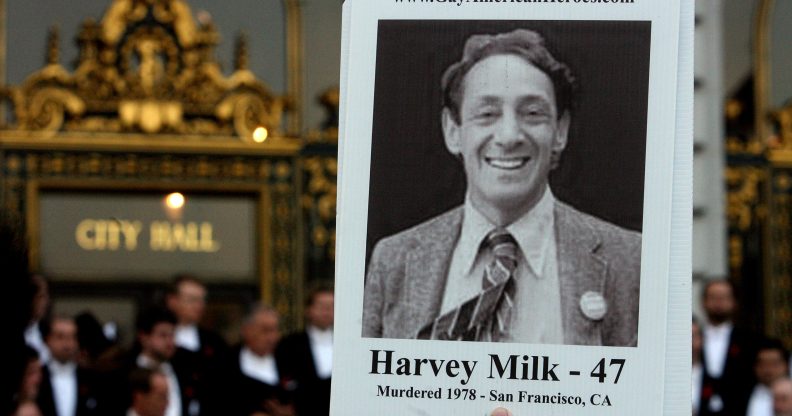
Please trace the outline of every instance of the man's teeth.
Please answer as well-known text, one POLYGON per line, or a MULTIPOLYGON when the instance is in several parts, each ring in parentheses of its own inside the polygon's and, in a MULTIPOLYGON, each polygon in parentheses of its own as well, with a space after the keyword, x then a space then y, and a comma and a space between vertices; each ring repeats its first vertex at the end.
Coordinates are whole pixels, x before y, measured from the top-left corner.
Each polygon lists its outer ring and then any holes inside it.
POLYGON ((491 166, 501 169, 516 169, 521 167, 527 163, 530 158, 528 157, 523 157, 519 158, 486 158, 486 162, 491 166))

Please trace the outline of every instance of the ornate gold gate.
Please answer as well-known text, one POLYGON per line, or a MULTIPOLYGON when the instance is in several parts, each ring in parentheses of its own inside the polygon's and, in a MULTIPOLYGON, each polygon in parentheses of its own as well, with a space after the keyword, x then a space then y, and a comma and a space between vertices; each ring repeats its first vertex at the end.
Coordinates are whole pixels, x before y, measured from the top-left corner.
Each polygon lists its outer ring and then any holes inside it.
MULTIPOLYGON (((303 207, 312 208, 301 196, 303 183, 302 140, 282 132, 283 118, 293 106, 294 100, 275 94, 248 69, 246 39, 237 39, 233 73, 225 77, 212 53, 220 38, 211 21, 194 18, 187 4, 181 0, 114 0, 100 22, 86 20, 78 33, 79 60, 73 72, 59 64, 58 33, 51 31, 47 49, 47 64, 18 86, 3 88, 2 95, 13 107, 13 119, 0 129, 0 202, 4 209, 24 219, 30 240, 32 265, 40 272, 49 260, 40 249, 46 236, 42 235, 42 198, 54 192, 78 199, 85 195, 130 194, 146 197, 177 191, 213 196, 239 196, 252 207, 254 236, 249 245, 252 253, 250 284, 260 289, 260 299, 276 306, 287 319, 287 327, 297 326, 302 313, 302 295, 304 260, 303 207)), ((173 222, 168 229, 174 253, 194 254, 197 238, 206 238, 206 225, 173 222)), ((153 281, 144 273, 110 276, 113 285, 153 281)), ((74 287, 81 279, 67 273, 60 280, 64 287, 74 287)), ((140 230, 149 230, 143 221, 140 230)))

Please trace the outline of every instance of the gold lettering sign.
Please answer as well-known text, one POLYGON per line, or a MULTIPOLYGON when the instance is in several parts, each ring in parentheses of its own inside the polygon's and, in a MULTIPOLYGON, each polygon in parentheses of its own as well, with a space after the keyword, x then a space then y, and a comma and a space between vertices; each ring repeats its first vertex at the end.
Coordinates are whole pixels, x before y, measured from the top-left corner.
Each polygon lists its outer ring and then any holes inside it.
POLYGON ((194 252, 215 252, 219 250, 220 246, 218 242, 213 240, 213 228, 211 223, 207 222, 195 223, 197 222, 177 223, 171 223, 167 221, 153 221, 150 225, 150 249, 153 251, 171 251, 194 252))
POLYGON ((92 251, 96 250, 101 251, 105 250, 112 251, 118 251, 123 241, 123 248, 128 251, 134 251, 137 247, 138 236, 142 229, 142 223, 139 221, 115 220, 103 220, 85 219, 78 224, 75 230, 75 239, 77 243, 82 249, 92 251))
MULTIPOLYGON (((220 242, 213 240, 213 225, 209 222, 201 222, 173 223, 166 221, 152 221, 149 227, 150 234, 149 247, 152 251, 158 251, 203 252, 208 253, 217 252, 220 248, 220 242)), ((138 246, 138 238, 143 228, 142 221, 87 219, 83 219, 75 229, 75 240, 79 247, 88 251, 117 251, 121 249, 128 251, 135 251, 138 246)))

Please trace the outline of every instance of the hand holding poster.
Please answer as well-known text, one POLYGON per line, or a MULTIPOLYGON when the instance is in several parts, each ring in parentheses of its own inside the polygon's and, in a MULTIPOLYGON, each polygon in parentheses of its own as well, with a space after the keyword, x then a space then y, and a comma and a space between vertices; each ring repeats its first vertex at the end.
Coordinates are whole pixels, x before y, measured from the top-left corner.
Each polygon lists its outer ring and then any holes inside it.
POLYGON ((528 2, 347 0, 344 16, 337 293, 339 299, 332 408, 337 415, 364 409, 381 414, 444 414, 460 410, 470 414, 486 414, 500 404, 518 414, 662 414, 683 398, 663 396, 667 378, 690 370, 684 353, 670 351, 667 345, 689 344, 689 333, 667 331, 669 324, 689 326, 689 306, 670 310, 669 305, 689 297, 689 251, 673 254, 669 247, 689 246, 689 233, 671 211, 689 204, 690 167, 680 149, 691 144, 683 113, 689 69, 681 63, 690 51, 680 33, 688 10, 677 2, 528 2))

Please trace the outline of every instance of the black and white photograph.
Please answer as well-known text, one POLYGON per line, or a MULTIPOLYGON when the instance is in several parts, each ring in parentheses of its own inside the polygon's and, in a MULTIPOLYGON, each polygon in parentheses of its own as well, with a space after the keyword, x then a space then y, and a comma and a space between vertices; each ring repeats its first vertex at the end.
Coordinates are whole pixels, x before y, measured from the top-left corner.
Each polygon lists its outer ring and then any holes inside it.
POLYGON ((475 414, 493 416, 507 414, 652 415, 689 413, 690 401, 690 265, 692 193, 693 15, 692 2, 530 1, 346 0, 344 4, 340 97, 336 260, 336 349, 331 410, 349 415, 361 408, 381 415, 475 414))
POLYGON ((638 342, 642 236, 644 214, 651 21, 457 20, 379 20, 377 36, 362 329, 363 338, 384 338, 635 347, 638 342))

